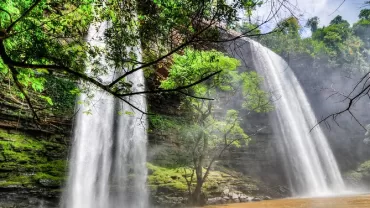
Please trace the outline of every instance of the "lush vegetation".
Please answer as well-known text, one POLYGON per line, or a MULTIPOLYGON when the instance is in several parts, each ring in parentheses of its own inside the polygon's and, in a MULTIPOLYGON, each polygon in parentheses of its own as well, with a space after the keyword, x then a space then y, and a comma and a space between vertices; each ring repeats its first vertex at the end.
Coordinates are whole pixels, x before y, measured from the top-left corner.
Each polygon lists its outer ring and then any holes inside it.
MULTIPOLYGON (((254 72, 250 72, 246 69, 239 70, 240 62, 214 49, 213 44, 222 38, 217 26, 221 23, 238 30, 245 35, 261 35, 260 25, 251 21, 254 9, 262 4, 262 0, 238 0, 228 5, 224 0, 213 1, 183 0, 108 0, 103 4, 93 0, 5 0, 0 2, 0 86, 3 91, 0 105, 15 105, 16 109, 28 110, 28 114, 5 112, 19 118, 34 118, 35 122, 50 121, 39 117, 72 116, 76 97, 81 92, 92 94, 97 89, 103 90, 129 104, 127 96, 132 95, 132 84, 126 80, 127 76, 139 70, 145 70, 148 80, 154 83, 148 90, 139 93, 157 94, 161 95, 171 92, 180 100, 176 110, 183 112, 182 117, 163 115, 149 115, 150 132, 169 132, 176 137, 176 156, 161 164, 166 168, 149 164, 148 168, 152 173, 148 179, 152 189, 157 190, 162 186, 187 193, 194 204, 204 204, 204 194, 215 186, 215 178, 222 174, 212 170, 216 161, 225 154, 230 147, 246 147, 251 138, 243 128, 243 111, 262 113, 272 110, 268 94, 259 87, 264 80, 254 72), (102 22, 110 22, 103 36, 106 47, 99 47, 86 40, 90 29, 102 22), (117 78, 108 83, 98 78, 109 73, 113 69, 117 70, 117 78), (237 14, 238 9, 244 9, 248 21, 239 26, 237 14), (232 102, 236 97, 240 102, 232 102)), ((312 33, 312 37, 302 38, 300 34, 301 26, 295 17, 288 18, 278 23, 274 34, 261 37, 260 41, 287 59, 305 58, 327 70, 346 70, 366 73, 370 71, 369 59, 370 47, 370 9, 363 9, 359 15, 359 21, 351 25, 340 16, 335 17, 328 26, 319 27, 319 20, 316 16, 308 20, 306 26, 312 33)), ((0 130, 0 186, 18 186, 31 187, 35 184, 46 187, 59 187, 65 178, 66 162, 60 158, 66 155, 66 146, 45 139, 10 133, 0 130)), ((358 167, 361 172, 368 171, 368 162, 358 167)))
POLYGON ((209 0, 200 2, 192 0, 181 1, 175 0, 168 1, 156 0, 132 0, 126 1, 110 0, 104 3, 92 0, 63 1, 57 0, 7 0, 0 3, 0 80, 11 83, 11 90, 28 105, 33 117, 39 120, 39 112, 43 109, 53 106, 61 112, 63 104, 70 105, 70 100, 81 91, 89 90, 89 85, 99 88, 117 97, 133 106, 125 97, 131 94, 131 84, 126 81, 126 77, 138 70, 148 69, 153 70, 153 66, 188 46, 203 42, 217 39, 217 31, 212 26, 219 22, 231 23, 238 20, 236 13, 238 9, 244 8, 251 12, 259 2, 254 0, 242 0, 227 4, 222 0, 216 2, 209 0), (109 26, 103 35, 106 47, 99 47, 86 40, 89 30, 103 22, 109 22, 109 26), (120 76, 108 83, 102 81, 98 77, 109 72, 109 68, 115 68, 120 76), (136 51, 141 42, 146 55, 143 61, 136 51), (76 81, 81 81, 89 84, 86 88, 74 89, 76 81), (66 100, 53 97, 55 90, 62 90, 66 100), (104 53, 109 67, 101 64, 101 53, 104 53), (66 92, 72 95, 67 97, 66 92))
POLYGON ((181 149, 179 156, 178 165, 182 165, 189 168, 184 169, 188 186, 188 191, 191 198, 191 202, 197 204, 204 204, 204 199, 202 196, 202 188, 206 181, 214 162, 230 147, 235 146, 247 145, 250 138, 244 131, 240 124, 241 118, 238 110, 244 108, 258 112, 265 112, 271 110, 267 93, 260 89, 260 85, 262 80, 255 72, 240 72, 236 69, 240 64, 238 60, 226 56, 220 52, 214 50, 206 51, 198 51, 191 49, 186 49, 181 55, 173 55, 173 63, 169 71, 168 77, 161 82, 161 88, 168 89, 189 85, 195 80, 201 80, 211 74, 215 74, 212 78, 178 92, 183 95, 180 108, 187 112, 188 124, 183 126, 178 130, 181 149), (243 96, 235 110, 232 106, 226 107, 228 102, 236 96, 243 96))
POLYGON ((352 71, 356 73, 361 72, 368 72, 370 68, 368 56, 370 48, 368 36, 366 31, 370 28, 366 14, 370 11, 369 9, 363 9, 359 15, 359 21, 352 26, 340 16, 336 16, 327 26, 319 27, 319 17, 314 17, 308 20, 305 26, 310 29, 312 33, 311 37, 302 38, 299 31, 303 29, 299 24, 298 20, 294 17, 287 18, 278 24, 283 25, 285 29, 272 35, 262 37, 261 41, 276 52, 284 57, 288 61, 295 58, 304 57, 311 58, 312 62, 319 63, 323 69, 327 68, 331 70, 339 69, 352 71))

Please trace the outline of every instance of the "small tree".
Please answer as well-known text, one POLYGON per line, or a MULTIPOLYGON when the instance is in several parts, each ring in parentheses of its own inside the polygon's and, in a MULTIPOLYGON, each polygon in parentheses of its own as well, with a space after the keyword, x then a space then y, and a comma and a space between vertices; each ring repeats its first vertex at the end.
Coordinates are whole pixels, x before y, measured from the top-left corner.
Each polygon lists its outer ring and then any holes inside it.
POLYGON ((195 51, 190 49, 186 49, 183 55, 174 55, 174 63, 170 70, 168 78, 162 82, 161 86, 166 89, 189 84, 194 80, 201 79, 211 73, 219 72, 214 78, 180 92, 188 96, 183 98, 182 107, 190 111, 190 125, 183 128, 183 133, 181 137, 183 141, 184 154, 188 155, 189 163, 192 170, 190 177, 185 176, 188 184, 190 200, 193 204, 200 205, 204 203, 202 195, 202 188, 214 163, 229 147, 234 146, 238 147, 243 143, 247 143, 250 139, 241 127, 240 124, 241 119, 237 110, 233 109, 224 110, 221 103, 226 100, 232 95, 241 95, 242 107, 259 112, 264 112, 271 109, 267 98, 267 94, 259 88, 262 79, 254 72, 243 72, 241 73, 236 70, 239 65, 239 61, 233 58, 228 57, 217 51, 195 51))

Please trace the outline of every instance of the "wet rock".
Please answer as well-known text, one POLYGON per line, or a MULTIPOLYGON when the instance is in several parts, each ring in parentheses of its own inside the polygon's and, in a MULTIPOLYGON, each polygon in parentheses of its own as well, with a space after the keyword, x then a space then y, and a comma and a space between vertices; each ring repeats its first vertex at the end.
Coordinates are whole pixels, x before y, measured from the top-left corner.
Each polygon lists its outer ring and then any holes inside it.
POLYGON ((182 197, 176 197, 160 196, 156 196, 155 199, 155 207, 167 207, 171 208, 184 207, 186 203, 186 200, 182 197))
POLYGON ((40 179, 39 182, 42 186, 47 187, 59 187, 60 185, 57 181, 49 179, 40 179))
POLYGON ((239 199, 239 195, 235 193, 232 193, 231 198, 234 199, 239 199))
POLYGON ((239 197, 240 202, 248 202, 249 200, 248 201, 248 196, 244 194, 240 194, 239 197))
POLYGON ((225 196, 229 195, 230 190, 229 189, 225 189, 223 192, 223 193, 225 196))
POLYGON ((258 197, 255 197, 251 200, 254 201, 262 201, 262 199, 258 197))
POLYGON ((263 200, 270 200, 273 199, 269 196, 265 196, 264 195, 263 200))
POLYGON ((214 198, 210 198, 207 200, 207 204, 210 205, 222 204, 223 203, 223 199, 220 197, 216 197, 214 198))

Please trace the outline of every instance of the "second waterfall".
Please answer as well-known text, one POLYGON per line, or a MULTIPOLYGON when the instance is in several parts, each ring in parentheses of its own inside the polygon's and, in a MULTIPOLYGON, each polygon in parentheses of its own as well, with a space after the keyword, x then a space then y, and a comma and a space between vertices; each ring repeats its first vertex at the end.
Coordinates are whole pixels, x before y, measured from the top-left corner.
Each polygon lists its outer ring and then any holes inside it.
MULTIPOLYGON (((92 90, 93 98, 85 94, 80 95, 80 100, 89 104, 79 105, 74 132, 70 162, 69 176, 62 207, 69 208, 145 208, 148 206, 148 194, 146 188, 147 171, 146 164, 146 147, 147 143, 146 126, 146 116, 130 107, 130 106, 100 90, 92 90)), ((91 26, 88 36, 88 41, 92 46, 106 49, 104 41, 104 33, 109 25, 106 21, 95 26, 91 26)), ((129 75, 126 81, 132 83, 131 91, 135 92, 144 90, 144 79, 143 72, 140 70, 129 75)), ((119 74, 105 62, 105 57, 100 55, 98 62, 108 68, 107 73, 99 77, 103 83, 112 81, 119 74)), ((130 103, 146 112, 146 101, 145 96, 139 95, 126 97, 130 103)), ((130 49, 134 51, 139 58, 140 55, 138 47, 130 49)))
POLYGON ((252 40, 246 39, 250 44, 253 62, 257 70, 265 79, 267 89, 273 94, 276 113, 274 131, 280 138, 280 148, 284 155, 284 160, 290 186, 295 196, 320 196, 335 195, 343 193, 344 189, 344 183, 337 164, 331 149, 323 132, 319 125, 310 131, 313 126, 317 123, 315 116, 302 87, 296 77, 294 73, 285 61, 279 56, 267 48, 252 40))

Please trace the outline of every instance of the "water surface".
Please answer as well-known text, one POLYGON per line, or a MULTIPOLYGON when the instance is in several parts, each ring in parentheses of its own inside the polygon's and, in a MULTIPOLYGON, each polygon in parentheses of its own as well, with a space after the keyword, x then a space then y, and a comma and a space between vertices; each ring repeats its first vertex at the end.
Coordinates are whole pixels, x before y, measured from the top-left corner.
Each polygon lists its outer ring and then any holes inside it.
POLYGON ((370 195, 352 196, 344 197, 322 198, 304 198, 292 199, 270 200, 266 201, 245 203, 233 204, 214 206, 209 206, 206 208, 370 208, 370 195))

